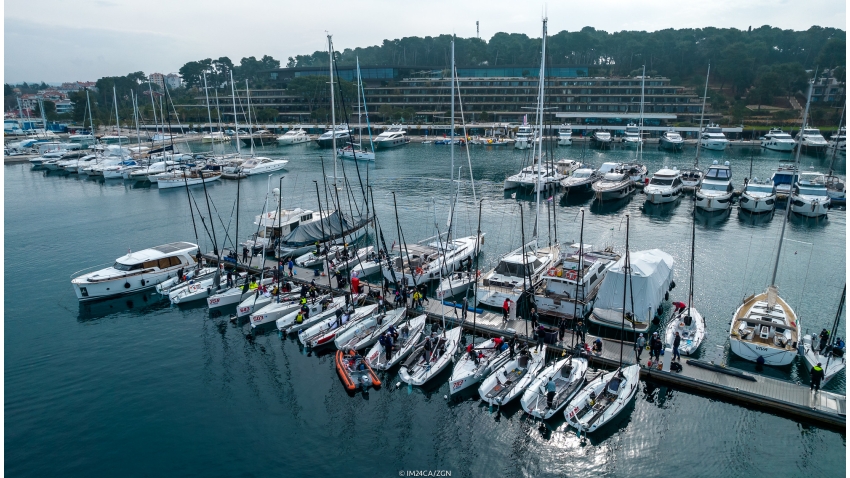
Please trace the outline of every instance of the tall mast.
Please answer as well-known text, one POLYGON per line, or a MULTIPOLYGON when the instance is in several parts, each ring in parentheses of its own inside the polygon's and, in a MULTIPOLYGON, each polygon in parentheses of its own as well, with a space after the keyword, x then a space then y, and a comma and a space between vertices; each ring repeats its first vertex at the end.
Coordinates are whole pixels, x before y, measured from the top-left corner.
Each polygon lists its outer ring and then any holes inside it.
POLYGON ((204 87, 206 102, 207 104, 209 129, 211 138, 211 151, 214 152, 215 137, 213 136, 210 105, 208 93, 208 89, 205 71, 203 73, 204 87))
MULTIPOLYGON (((794 185, 792 183, 791 190, 788 194, 786 205, 786 210, 783 219, 777 252, 771 280, 771 286, 775 286, 777 273, 778 269, 787 221, 791 210, 791 200, 794 185)), ((800 137, 807 126, 806 122, 810 106, 814 80, 810 80, 805 111, 804 111, 800 137)), ((795 159, 794 172, 794 177, 797 177, 799 169, 799 163, 802 147, 801 143, 797 148, 795 159)), ((816 78, 816 73, 814 77, 816 78)))
MULTIPOLYGON (((121 145, 120 124, 118 116, 117 95, 115 86, 113 86, 113 95, 114 103, 116 118, 116 125, 118 129, 117 136, 118 136, 118 140, 119 152, 121 145)), ((123 154, 122 152, 122 156, 123 158, 123 154)))
POLYGON ((335 109, 333 79, 333 58, 332 35, 327 35, 328 41, 329 63, 330 95, 330 103, 332 126, 331 130, 332 134, 332 155, 334 162, 334 179, 333 183, 336 190, 337 186, 337 157, 336 134, 335 109))
POLYGON ((619 367, 622 368, 623 352, 623 348, 625 329, 626 304, 627 290, 627 283, 630 279, 630 264, 629 241, 630 215, 626 213, 626 244, 625 259, 624 263, 625 267, 624 272, 624 291, 623 296, 622 319, 620 342, 621 342, 620 352, 619 367))
POLYGON ((706 101, 707 97, 707 90, 709 81, 710 71, 710 64, 709 62, 707 73, 703 99, 701 111, 700 123, 698 127, 696 149, 696 153, 694 167, 698 169, 698 162, 700 154, 701 144, 701 135, 703 126, 705 106, 706 101))
POLYGON ((250 92, 248 86, 248 81, 246 78, 246 89, 247 105, 247 109, 248 119, 247 117, 249 131, 250 145, 250 153, 253 158, 254 155, 254 143, 252 123, 251 117, 251 113, 250 92))
POLYGON ((450 168, 450 185, 454 182, 453 176, 454 164, 454 148, 455 126, 455 48, 454 37, 453 35, 451 45, 451 85, 450 89, 451 93, 450 125, 451 123, 450 140, 451 161, 450 168))
POLYGON ((542 140, 543 132, 542 127, 544 90, 545 68, 545 56, 547 29, 547 23, 548 19, 544 16, 543 21, 542 39, 541 58, 541 64, 538 82, 539 89, 538 96, 537 120, 539 139, 539 145, 537 141, 537 134, 532 135, 533 146, 532 151, 532 156, 537 150, 537 163, 536 204, 536 213, 534 230, 535 246, 536 249, 536 240, 539 233, 540 192, 542 184, 542 173, 541 169, 542 155, 542 140))
POLYGON ((149 92, 152 105, 152 110, 154 119, 155 129, 155 133, 156 135, 159 131, 156 113, 156 107, 154 99, 154 95, 153 95, 151 83, 149 83, 149 92))
MULTIPOLYGON (((357 79, 357 100, 358 122, 358 126, 359 146, 362 151, 362 116, 360 91, 361 85, 361 78, 359 64, 359 57, 356 57, 357 79)), ((353 142, 352 143, 352 152, 356 157, 356 153, 354 153, 353 142)), ((365 104, 365 98, 364 101, 365 104)))
POLYGON ((232 91, 232 97, 234 116, 235 131, 236 143, 237 155, 241 156, 240 143, 238 133, 238 115, 236 105, 236 96, 234 83, 232 73, 230 70, 231 87, 232 91))
POLYGON ((691 249, 690 272, 689 286, 688 305, 688 316, 690 316, 693 299, 694 283, 695 261, 695 242, 696 202, 696 196, 695 193, 692 197, 692 238, 691 249))
POLYGON ((142 153, 141 152, 141 140, 139 127, 138 116, 138 105, 137 103, 138 97, 135 96, 131 89, 131 96, 133 103, 133 108, 134 120, 136 128, 138 149, 138 154, 142 153))
POLYGON ((86 92, 87 106, 89 111, 90 121, 90 125, 91 133, 94 137, 95 133, 93 125, 93 115, 91 110, 89 92, 88 88, 86 88, 86 92))

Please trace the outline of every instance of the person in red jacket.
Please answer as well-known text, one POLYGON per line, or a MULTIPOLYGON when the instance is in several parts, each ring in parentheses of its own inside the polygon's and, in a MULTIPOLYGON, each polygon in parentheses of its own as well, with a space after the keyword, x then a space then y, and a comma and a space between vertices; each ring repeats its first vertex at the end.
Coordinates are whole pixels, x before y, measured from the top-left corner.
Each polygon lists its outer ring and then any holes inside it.
POLYGON ((687 308, 687 306, 685 303, 681 302, 673 302, 672 306, 676 307, 676 311, 675 312, 677 313, 687 308))
POLYGON ((504 302, 502 307, 503 309, 503 321, 507 322, 509 316, 511 301, 509 298, 506 298, 504 302))

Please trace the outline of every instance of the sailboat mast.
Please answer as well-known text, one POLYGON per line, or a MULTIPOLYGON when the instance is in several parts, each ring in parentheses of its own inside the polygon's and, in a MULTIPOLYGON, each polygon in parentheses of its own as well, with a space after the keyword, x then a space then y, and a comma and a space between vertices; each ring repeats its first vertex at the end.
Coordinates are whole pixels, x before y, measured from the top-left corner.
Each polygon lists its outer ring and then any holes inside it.
POLYGON ((241 156, 241 152, 239 136, 238 121, 238 114, 236 106, 236 100, 235 85, 233 79, 232 71, 230 71, 231 88, 232 92, 232 97, 234 116, 235 133, 236 143, 237 155, 241 156))
POLYGON ((249 131, 250 147, 250 153, 253 158, 254 155, 254 143, 252 122, 251 118, 251 114, 250 91, 248 85, 248 81, 246 78, 246 91, 247 105, 247 109, 248 119, 247 117, 249 131))
POLYGON ((455 126, 455 40, 453 35, 451 45, 451 87, 450 85, 451 97, 450 122, 451 126, 450 135, 450 152, 451 156, 450 173, 450 184, 453 184, 454 180, 453 174, 454 166, 454 148, 455 126))
POLYGON ((89 91, 87 87, 86 92, 87 106, 89 111, 90 121, 90 125, 91 133, 94 137, 95 131, 93 125, 93 116, 90 104, 90 102, 89 91))
POLYGON ((624 280, 623 306, 622 311, 622 319, 620 341, 621 342, 620 351, 619 367, 622 368, 623 352, 623 348, 625 329, 626 304, 627 288, 626 282, 630 279, 630 256, 629 249, 630 215, 626 213, 626 242, 624 280))
POLYGON ((579 250, 579 255, 578 268, 576 278, 576 287, 574 297, 574 309, 573 320, 578 321, 578 312, 579 286, 582 281, 583 271, 583 240, 584 218, 585 212, 583 206, 580 210, 581 214, 579 250))
POLYGON ((539 138, 539 144, 536 140, 538 135, 532 135, 532 141, 534 141, 532 148, 532 159, 534 156, 534 151, 537 151, 537 171, 536 194, 536 211, 534 231, 533 235, 536 241, 539 231, 539 227, 540 197, 542 184, 542 173, 541 169, 543 136, 543 127, 542 123, 543 113, 544 82, 545 76, 545 56, 547 29, 547 23, 548 19, 544 16, 543 21, 542 37, 541 60, 541 65, 538 80, 538 95, 537 122, 539 138))
POLYGON ((691 249, 690 272, 688 304, 688 314, 690 316, 693 299, 695 264, 695 238, 696 208, 696 196, 695 193, 692 197, 692 238, 691 249))
MULTIPOLYGON (((117 131, 119 150, 120 151, 121 144, 120 125, 119 119, 118 116, 117 95, 115 86, 113 86, 113 95, 114 103, 116 118, 116 125, 118 129, 117 131)), ((123 153, 122 156, 123 158, 123 153)))
MULTIPOLYGON (((357 85, 358 91, 357 100, 358 122, 358 126, 359 146, 362 151, 362 116, 360 91, 359 90, 362 84, 359 66, 359 57, 356 57, 357 77, 357 85)), ((352 151, 355 156, 357 155, 352 151)), ((351 150, 354 150, 353 146, 351 150)))
MULTIPOLYGON (((786 210, 783 219, 775 261, 770 284, 775 285, 784 237, 786 227, 791 208, 792 193, 794 186, 792 182, 791 189, 788 193, 786 204, 786 210)), ((810 107, 812 92, 813 91, 814 79, 809 82, 809 88, 807 96, 807 100, 803 118, 800 136, 802 139, 802 132, 806 127, 806 122, 810 107)), ((793 177, 797 177, 799 173, 799 163, 802 147, 799 143, 796 152, 793 177)), ((816 73, 814 77, 816 78, 816 73)))
POLYGON ((705 107, 707 96, 707 90, 709 81, 710 71, 710 63, 709 63, 707 72, 702 105, 701 110, 700 124, 698 126, 696 152, 694 167, 698 169, 698 162, 700 154, 700 150, 701 136, 703 126, 705 107))
POLYGON ((641 87, 641 101, 640 108, 639 131, 639 138, 637 154, 640 161, 641 157, 642 158, 643 140, 642 132, 644 124, 644 115, 645 93, 645 78, 646 74, 645 65, 643 65, 643 69, 641 87))
POLYGON ((133 103, 133 108, 134 120, 136 128, 137 138, 137 142, 139 150, 138 151, 139 155, 141 152, 141 140, 139 127, 138 116, 138 105, 137 103, 138 97, 135 96, 131 89, 131 96, 133 103))
POLYGON ((211 152, 214 152, 214 146, 215 138, 213 135, 211 115, 210 104, 208 93, 208 89, 205 71, 203 72, 204 88, 206 101, 207 105, 208 115, 208 122, 211 141, 211 152))
POLYGON ((328 42, 329 64, 330 103, 332 126, 331 130, 332 134, 332 155, 334 162, 334 189, 337 189, 337 157, 336 134, 335 111, 335 105, 333 81, 333 57, 332 36, 327 34, 328 42))
POLYGON ((151 83, 149 83, 149 92, 152 106, 152 110, 155 127, 155 136, 159 131, 159 127, 156 114, 156 107, 153 93, 151 83))

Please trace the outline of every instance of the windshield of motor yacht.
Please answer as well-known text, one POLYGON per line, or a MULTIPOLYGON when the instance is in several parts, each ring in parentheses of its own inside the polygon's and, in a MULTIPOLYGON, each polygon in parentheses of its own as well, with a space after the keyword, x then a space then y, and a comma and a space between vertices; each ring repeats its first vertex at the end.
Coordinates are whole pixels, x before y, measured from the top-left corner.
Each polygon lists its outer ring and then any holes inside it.
POLYGON ((132 264, 130 265, 126 264, 122 264, 118 262, 115 262, 113 266, 114 269, 121 271, 129 271, 138 270, 142 268, 143 264, 139 263, 140 264, 132 264))
POLYGON ((784 133, 776 133, 772 135, 773 140, 774 139, 778 139, 791 140, 792 138, 790 134, 784 133))
POLYGON ((731 179, 731 170, 723 168, 709 168, 709 169, 706 175, 706 179, 731 179))
POLYGON ((703 182, 700 189, 704 191, 731 191, 731 185, 727 184, 716 184, 703 182))
POLYGON ((583 178, 587 178, 591 177, 592 173, 592 171, 586 170, 576 170, 572 175, 573 178, 581 179, 583 178))
POLYGON ((773 193, 775 188, 771 185, 749 184, 746 188, 746 192, 769 193, 773 193))
MULTIPOLYGON (((521 277, 523 274, 523 264, 501 261, 495 270, 496 273, 502 275, 507 275, 521 277)), ((533 274, 534 270, 542 264, 539 259, 535 259, 534 261, 525 265, 525 274, 533 274)))
POLYGON ((667 186, 672 185, 672 184, 674 180, 673 178, 665 178, 653 177, 650 181, 649 185, 667 186))
POLYGON ((827 196, 827 190, 825 186, 797 186, 798 194, 802 195, 819 196, 827 196))

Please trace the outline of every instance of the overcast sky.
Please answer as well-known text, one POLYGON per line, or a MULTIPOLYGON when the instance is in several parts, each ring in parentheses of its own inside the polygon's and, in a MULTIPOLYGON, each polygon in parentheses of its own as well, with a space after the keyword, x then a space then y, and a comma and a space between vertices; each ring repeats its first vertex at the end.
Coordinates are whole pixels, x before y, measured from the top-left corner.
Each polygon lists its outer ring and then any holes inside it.
MULTIPOLYGON (((61 0, 4 2, 4 82, 92 80, 136 71, 174 73, 187 61, 228 56, 237 64, 242 57, 270 55, 285 63, 287 57, 326 49, 325 30, 333 34, 336 50, 380 44, 384 39, 457 33, 461 37, 475 36, 475 21, 480 21, 480 36, 487 40, 496 32, 523 33, 539 38, 544 3, 511 0, 406 2, 395 0, 296 2, 241 0, 191 2, 183 0, 61 0)), ((785 1, 781 0, 715 0, 694 2, 597 0, 590 2, 552 2, 548 5, 549 33, 580 30, 584 25, 611 32, 625 30, 656 30, 668 28, 719 27, 754 28, 765 24, 785 29, 805 30, 814 25, 846 29, 846 3, 842 0, 785 1)))

